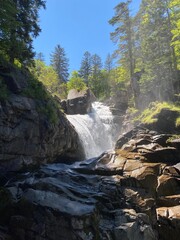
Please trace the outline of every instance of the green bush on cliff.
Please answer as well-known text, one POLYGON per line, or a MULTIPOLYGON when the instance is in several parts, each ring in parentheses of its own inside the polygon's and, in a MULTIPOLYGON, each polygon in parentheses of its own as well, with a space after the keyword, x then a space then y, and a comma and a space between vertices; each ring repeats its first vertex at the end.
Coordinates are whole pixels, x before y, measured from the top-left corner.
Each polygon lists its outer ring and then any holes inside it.
POLYGON ((46 116, 50 122, 50 123, 55 124, 59 123, 58 122, 58 107, 55 101, 50 98, 48 98, 50 99, 46 101, 45 100, 44 105, 38 105, 37 110, 40 113, 46 116))
POLYGON ((48 98, 48 94, 46 90, 45 89, 45 88, 42 83, 37 80, 33 75, 29 74, 28 78, 27 82, 28 80, 28 87, 23 91, 23 95, 36 99, 43 100, 41 99, 46 99, 48 98))
POLYGON ((46 89, 44 85, 40 82, 31 74, 29 74, 28 79, 28 87, 23 91, 23 95, 30 97, 37 100, 37 110, 38 112, 43 114, 48 118, 51 123, 56 124, 58 121, 58 115, 57 110, 58 112, 58 107, 53 98, 50 94, 46 89), (43 104, 40 103, 42 102, 43 104))
POLYGON ((179 115, 179 116, 176 120, 176 124, 175 122, 176 127, 180 125, 180 106, 172 103, 166 102, 152 102, 147 109, 144 110, 139 116, 134 119, 134 121, 139 121, 144 124, 151 124, 157 122, 157 117, 155 116, 160 113, 162 109, 168 109, 172 111, 176 111, 179 115))

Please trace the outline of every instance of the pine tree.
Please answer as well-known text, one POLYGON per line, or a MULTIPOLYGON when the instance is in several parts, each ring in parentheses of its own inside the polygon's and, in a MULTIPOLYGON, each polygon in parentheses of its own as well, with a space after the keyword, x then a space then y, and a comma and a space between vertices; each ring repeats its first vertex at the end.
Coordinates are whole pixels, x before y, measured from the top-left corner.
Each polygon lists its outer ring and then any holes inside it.
POLYGON ((87 51, 86 51, 83 56, 83 58, 81 62, 81 66, 79 72, 80 78, 81 76, 88 87, 89 84, 89 78, 92 72, 92 61, 91 54, 87 51))
POLYGON ((133 22, 134 18, 131 17, 130 12, 130 8, 129 6, 131 2, 131 0, 127 0, 118 4, 115 8, 115 13, 114 17, 108 22, 113 26, 117 26, 116 27, 115 31, 111 33, 111 39, 118 45, 118 49, 116 51, 116 56, 120 57, 119 58, 119 62, 123 69, 128 69, 129 73, 129 79, 126 80, 130 82, 131 89, 130 93, 133 95, 135 102, 136 108, 138 104, 137 102, 137 98, 138 98, 136 90, 134 87, 133 77, 135 70, 135 66, 134 47, 135 49, 134 33, 133 22))
POLYGON ((174 91, 173 84, 174 72, 172 55, 171 46, 171 36, 170 27, 168 23, 167 8, 166 1, 162 0, 153 1, 147 0, 142 1, 140 10, 141 14, 141 23, 139 28, 141 41, 142 65, 143 70, 144 68, 144 73, 141 80, 142 90, 146 93, 148 93, 150 100, 169 100, 173 98, 174 91))
POLYGON ((51 55, 51 64, 54 69, 58 75, 58 76, 60 83, 64 83, 67 82, 69 74, 68 71, 69 64, 68 63, 69 61, 66 55, 64 48, 63 48, 59 45, 58 44, 55 48, 54 52, 51 55))
POLYGON ((180 83, 178 74, 178 70, 180 70, 180 5, 179 0, 165 0, 167 5, 167 9, 168 23, 169 31, 171 32, 170 37, 171 47, 170 45, 172 55, 172 59, 174 71, 174 76, 176 82, 175 85, 176 94, 180 92, 180 83))
POLYGON ((101 94, 102 90, 102 86, 103 76, 101 71, 102 67, 102 62, 100 56, 96 55, 98 54, 93 54, 95 55, 92 55, 92 73, 89 80, 89 85, 91 89, 95 95, 95 96, 99 98, 101 94))
POLYGON ((27 63, 33 59, 34 55, 32 44, 33 37, 37 37, 40 31, 40 28, 38 24, 38 11, 41 7, 45 7, 45 1, 41 0, 31 0, 27 1, 21 0, 0 0, 1 8, 0 12, 1 16, 0 25, 1 34, 0 35, 0 41, 1 45, 0 49, 5 55, 9 56, 9 60, 13 63, 16 58, 22 63, 27 63))
POLYGON ((36 60, 38 60, 44 62, 44 54, 41 52, 40 52, 36 54, 36 60))
POLYGON ((110 72, 113 68, 113 61, 114 59, 112 55, 110 54, 108 54, 105 61, 105 68, 109 74, 110 72))
POLYGON ((102 68, 102 61, 99 55, 95 54, 93 54, 91 60, 92 58, 92 76, 95 77, 99 74, 102 68))

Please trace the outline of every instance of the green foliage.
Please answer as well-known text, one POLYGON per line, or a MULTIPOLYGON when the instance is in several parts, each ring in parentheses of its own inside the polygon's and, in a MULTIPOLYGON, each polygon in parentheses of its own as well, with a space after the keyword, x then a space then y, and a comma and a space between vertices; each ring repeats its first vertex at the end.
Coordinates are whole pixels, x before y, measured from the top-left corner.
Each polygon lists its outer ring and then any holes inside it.
POLYGON ((0 28, 1 32, 0 37, 0 52, 5 56, 7 56, 9 60, 12 64, 16 58, 21 63, 26 64, 31 62, 34 56, 32 44, 32 38, 38 36, 40 29, 38 23, 38 11, 41 7, 45 7, 45 1, 41 0, 31 0, 27 1, 21 0, 6 0, 4 1, 0 0, 0 28))
MULTIPOLYGON (((111 36, 112 40, 117 44, 117 49, 115 53, 119 61, 119 65, 126 74, 125 79, 128 84, 125 83, 124 86, 128 91, 129 98, 133 97, 136 107, 143 108, 147 106, 152 101, 174 101, 174 95, 179 93, 180 89, 180 85, 178 77, 178 69, 180 69, 180 6, 178 0, 159 0, 155 1, 149 0, 142 0, 139 11, 135 16, 131 16, 130 11, 130 1, 124 0, 115 7, 115 13, 113 17, 109 22, 115 29, 111 36), (138 72, 141 74, 136 78, 138 72)), ((121 75, 120 79, 123 79, 123 71, 119 74, 121 75)), ((115 81, 112 81, 114 87, 116 86, 115 81)))
POLYGON ((39 81, 42 82, 50 93, 54 94, 57 90, 59 83, 58 76, 56 72, 55 71, 52 66, 46 66, 45 63, 39 60, 35 60, 35 66, 31 68, 31 72, 32 72, 34 76, 36 76, 39 81))
POLYGON ((28 87, 23 91, 23 95, 28 96, 28 97, 37 99, 41 100, 46 99, 48 98, 48 94, 45 88, 42 83, 37 80, 33 75, 29 75, 27 82, 28 80, 28 87))
POLYGON ((171 41, 171 45, 174 49, 175 56, 177 65, 177 69, 179 69, 180 71, 180 5, 179 0, 170 0, 168 5, 169 11, 169 16, 171 23, 171 30, 172 36, 171 41))
POLYGON ((147 0, 142 2, 139 15, 142 22, 139 25, 140 43, 142 47, 141 49, 142 67, 145 70, 141 79, 141 87, 143 92, 154 91, 154 100, 162 101, 168 99, 172 99, 174 93, 173 84, 172 85, 174 76, 173 73, 176 69, 174 67, 173 62, 173 58, 171 46, 171 26, 170 19, 167 6, 166 1, 162 0, 154 1, 147 0))
POLYGON ((0 100, 7 100, 9 95, 9 90, 8 92, 7 86, 4 82, 4 81, 0 76, 0 100))
POLYGON ((30 69, 29 67, 31 73, 35 76, 35 78, 39 80, 46 88, 51 95, 54 96, 56 95, 57 96, 61 99, 63 99, 67 97, 67 85, 66 83, 62 83, 60 84, 58 76, 52 66, 47 66, 43 61, 39 60, 35 60, 34 63, 34 67, 33 65, 30 69))
POLYGON ((68 91, 72 89, 77 89, 75 90, 80 91, 86 89, 87 87, 82 78, 78 76, 80 75, 78 73, 77 71, 73 71, 71 76, 68 82, 67 83, 67 89, 68 91))
MULTIPOLYGON (((157 114, 161 112, 162 109, 168 109, 173 111, 177 111, 180 115, 180 106, 171 103, 165 102, 152 102, 149 107, 142 112, 138 117, 133 120, 138 121, 139 121, 145 124, 149 124, 154 123, 157 121, 157 117, 156 119, 157 114)), ((180 117, 179 116, 176 120, 178 124, 179 123, 180 117)), ((176 126, 178 126, 177 123, 176 126)))

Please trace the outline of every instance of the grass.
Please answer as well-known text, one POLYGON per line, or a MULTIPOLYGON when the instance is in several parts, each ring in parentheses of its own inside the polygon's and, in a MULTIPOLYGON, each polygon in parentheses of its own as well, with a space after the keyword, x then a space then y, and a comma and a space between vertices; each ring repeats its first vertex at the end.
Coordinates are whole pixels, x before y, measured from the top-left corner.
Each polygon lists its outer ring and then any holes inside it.
POLYGON ((168 109, 172 111, 175 111, 179 113, 179 117, 176 120, 176 127, 180 126, 180 106, 172 103, 166 102, 154 102, 150 104, 148 108, 143 111, 139 116, 134 119, 134 121, 139 121, 145 124, 151 124, 157 122, 158 119, 156 118, 157 114, 159 114, 160 113, 162 109, 168 109))

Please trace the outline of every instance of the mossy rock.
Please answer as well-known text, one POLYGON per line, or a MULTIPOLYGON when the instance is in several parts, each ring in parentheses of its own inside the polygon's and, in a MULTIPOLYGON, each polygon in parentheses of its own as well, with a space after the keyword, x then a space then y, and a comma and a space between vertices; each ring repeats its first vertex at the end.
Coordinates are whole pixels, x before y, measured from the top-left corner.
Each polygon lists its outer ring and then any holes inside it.
POLYGON ((151 103, 149 108, 146 109, 134 120, 140 122, 143 126, 149 129, 157 131, 161 133, 178 133, 180 130, 180 106, 171 103, 165 102, 154 102, 156 103, 151 103))

